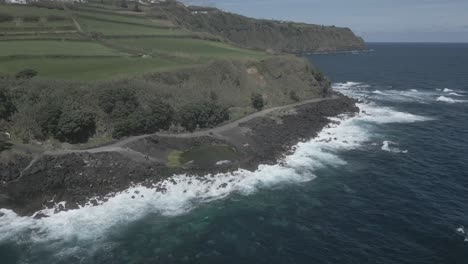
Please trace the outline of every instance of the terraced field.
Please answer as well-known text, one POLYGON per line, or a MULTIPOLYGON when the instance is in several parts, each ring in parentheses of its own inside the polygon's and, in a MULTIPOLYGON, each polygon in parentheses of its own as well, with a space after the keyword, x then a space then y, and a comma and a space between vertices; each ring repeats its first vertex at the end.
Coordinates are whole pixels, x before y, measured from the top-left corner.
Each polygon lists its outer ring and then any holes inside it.
POLYGON ((203 35, 174 25, 171 21, 149 16, 144 10, 151 8, 142 6, 143 12, 134 12, 132 7, 126 9, 107 1, 103 4, 95 1, 83 4, 66 4, 57 3, 49 8, 25 5, 0 4, 0 74, 13 74, 24 69, 35 69, 38 73, 38 78, 87 80, 106 79, 178 68, 204 63, 212 59, 229 57, 256 60, 266 56, 267 53, 238 48, 226 43, 201 38, 217 39, 215 36, 203 35))
POLYGON ((47 57, 48 56, 119 56, 123 54, 116 50, 104 46, 98 43, 90 41, 74 41, 68 40, 64 41, 50 40, 23 40, 1 41, 0 44, 0 56, 21 56, 23 55, 28 57, 35 56, 47 57))
POLYGON ((161 53, 178 54, 182 54, 199 58, 219 58, 234 57, 257 58, 261 58, 265 56, 265 53, 256 51, 238 48, 224 43, 198 39, 186 38, 157 37, 159 38, 137 38, 115 39, 113 42, 124 46, 137 48, 151 55, 161 53))

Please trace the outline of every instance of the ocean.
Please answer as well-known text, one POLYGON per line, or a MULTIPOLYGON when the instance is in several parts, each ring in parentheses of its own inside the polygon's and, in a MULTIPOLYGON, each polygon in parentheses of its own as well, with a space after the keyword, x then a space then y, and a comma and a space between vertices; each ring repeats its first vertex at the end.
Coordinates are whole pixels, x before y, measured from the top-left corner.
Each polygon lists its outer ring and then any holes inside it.
POLYGON ((416 44, 369 44, 370 52, 314 55, 305 56, 332 79, 335 90, 359 100, 360 115, 332 118, 337 122, 322 131, 317 138, 297 145, 294 152, 277 165, 260 167, 256 172, 239 171, 232 175, 216 175, 211 182, 192 180, 183 175, 174 176, 175 184, 170 184, 164 195, 137 185, 98 206, 58 213, 42 219, 19 217, 10 211, 0 208, 0 263, 118 263, 316 263, 443 264, 468 263, 468 44, 416 44), (226 182, 227 188, 217 188, 226 182), (137 193, 137 199, 130 199, 137 193))

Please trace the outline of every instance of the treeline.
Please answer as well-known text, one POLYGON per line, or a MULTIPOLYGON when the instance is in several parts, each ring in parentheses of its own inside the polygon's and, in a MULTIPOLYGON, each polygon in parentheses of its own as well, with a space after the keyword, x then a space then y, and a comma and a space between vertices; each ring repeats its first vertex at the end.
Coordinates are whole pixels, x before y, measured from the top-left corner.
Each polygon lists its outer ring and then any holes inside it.
POLYGON ((33 140, 45 141, 49 138, 54 138, 63 142, 76 143, 83 143, 97 133, 110 135, 114 138, 136 135, 153 133, 163 130, 167 130, 172 126, 181 127, 188 131, 193 131, 199 128, 206 128, 215 126, 229 119, 228 107, 219 104, 215 94, 205 100, 191 102, 176 109, 155 94, 140 95, 129 86, 103 87, 83 87, 78 84, 71 85, 61 82, 45 81, 33 82, 29 79, 14 80, 6 78, 0 85, 0 116, 1 122, 8 124, 8 129, 14 137, 26 142, 33 140))

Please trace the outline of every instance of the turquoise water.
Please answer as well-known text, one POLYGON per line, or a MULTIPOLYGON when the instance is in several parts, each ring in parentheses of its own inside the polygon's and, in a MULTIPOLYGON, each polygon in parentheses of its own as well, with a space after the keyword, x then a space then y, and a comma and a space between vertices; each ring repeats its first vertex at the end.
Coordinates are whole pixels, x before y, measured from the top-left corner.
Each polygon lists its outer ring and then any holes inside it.
POLYGON ((293 155, 285 158, 283 165, 263 166, 256 172, 239 171, 234 175, 220 175, 211 182, 198 182, 179 175, 175 179, 178 185, 170 185, 166 194, 157 194, 151 189, 136 187, 99 206, 57 214, 41 220, 18 217, 9 211, 1 210, 5 215, 0 218, 0 263, 360 263, 468 263, 468 237, 464 232, 464 225, 468 226, 468 44, 371 44, 372 53, 313 55, 308 57, 333 79, 335 89, 359 99, 362 113, 355 117, 339 117, 340 124, 323 131, 318 138, 299 145, 293 155), (143 196, 138 199, 130 199, 136 190, 143 196), (228 183, 227 188, 219 189, 221 183, 228 183))

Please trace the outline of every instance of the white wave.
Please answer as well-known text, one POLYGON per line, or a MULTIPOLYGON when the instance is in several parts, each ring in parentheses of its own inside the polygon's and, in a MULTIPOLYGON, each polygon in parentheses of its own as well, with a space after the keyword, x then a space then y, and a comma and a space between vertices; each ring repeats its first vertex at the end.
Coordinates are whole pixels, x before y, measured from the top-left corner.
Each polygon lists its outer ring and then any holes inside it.
POLYGON ((367 85, 362 83, 356 82, 348 82, 344 83, 340 83, 334 84, 333 88, 338 91, 348 96, 355 97, 362 100, 377 100, 382 101, 405 102, 411 102, 428 103, 433 101, 434 96, 438 95, 438 93, 431 91, 420 91, 416 89, 404 90, 400 90, 388 89, 392 87, 385 87, 384 86, 385 90, 378 89, 374 89, 370 90, 369 88, 381 88, 367 85))
POLYGON ((458 100, 448 97, 444 96, 440 96, 436 98, 436 101, 450 103, 459 103, 468 102, 467 100, 458 100))
POLYGON ((371 102, 367 104, 358 104, 361 110, 364 114, 361 119, 368 122, 380 124, 391 123, 410 123, 424 121, 428 121, 433 120, 432 118, 398 111, 390 107, 380 107, 371 102))
POLYGON ((408 153, 408 150, 401 150, 397 147, 393 147, 399 144, 389 141, 383 141, 383 143, 381 149, 384 151, 396 153, 404 153, 404 154, 408 153))
POLYGON ((55 213, 53 209, 41 211, 50 217, 38 219, 30 217, 20 217, 11 211, 4 209, 0 209, 0 241, 8 239, 30 239, 38 241, 60 240, 65 241, 71 239, 100 241, 104 236, 106 232, 119 225, 124 225, 140 219, 150 213, 172 216, 186 213, 200 204, 225 197, 233 193, 248 195, 253 194, 257 189, 267 188, 287 183, 299 183, 314 180, 317 169, 331 166, 335 167, 345 165, 346 161, 338 156, 339 151, 357 148, 369 140, 372 134, 364 123, 372 124, 393 123, 405 123, 429 120, 428 118, 401 112, 390 108, 383 108, 373 104, 360 103, 361 113, 352 117, 340 117, 332 118, 334 122, 319 133, 317 137, 307 142, 297 144, 293 149, 293 154, 287 156, 276 165, 262 165, 255 171, 239 170, 233 173, 193 177, 186 175, 176 175, 158 185, 165 188, 165 193, 158 192, 153 188, 148 188, 141 186, 134 186, 109 198, 106 202, 101 202, 96 206, 87 205, 79 209, 55 213))
POLYGON ((444 92, 446 93, 453 92, 453 90, 448 88, 444 88, 443 91, 444 92))
POLYGON ((453 92, 449 93, 448 95, 461 97, 464 96, 464 95, 453 92))
POLYGON ((349 81, 345 83, 337 83, 333 85, 336 87, 338 87, 342 89, 348 89, 361 85, 361 84, 362 83, 349 81))
POLYGON ((461 234, 465 234, 465 231, 464 226, 462 226, 458 228, 457 227, 456 231, 461 234))

